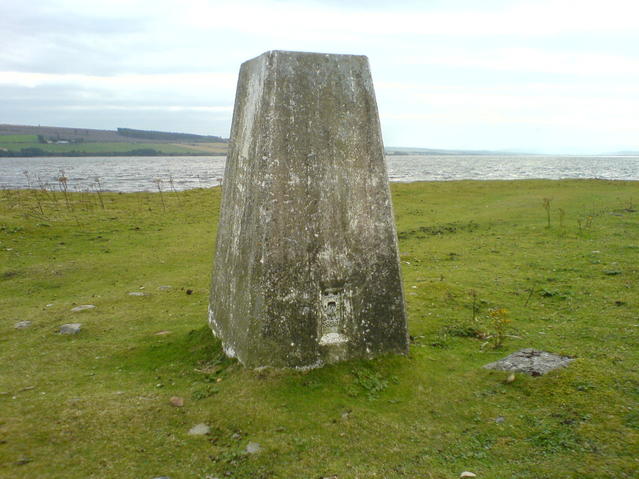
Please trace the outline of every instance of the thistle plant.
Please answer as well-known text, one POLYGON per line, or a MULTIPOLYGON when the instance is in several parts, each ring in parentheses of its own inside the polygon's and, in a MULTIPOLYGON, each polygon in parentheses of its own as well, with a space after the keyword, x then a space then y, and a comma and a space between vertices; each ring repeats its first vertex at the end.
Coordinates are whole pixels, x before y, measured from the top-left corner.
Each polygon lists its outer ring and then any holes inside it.
POLYGON ((551 228, 551 216, 550 218, 551 203, 552 199, 550 198, 543 198, 543 208, 545 209, 547 216, 547 228, 551 228))
POLYGON ((508 310, 501 308, 494 308, 489 311, 490 325, 491 331, 486 337, 487 341, 482 346, 482 348, 489 345, 494 349, 499 349, 503 347, 505 340, 509 337, 513 338, 517 337, 509 334, 511 321, 508 316, 508 310))
POLYGON ((161 201, 163 208, 164 211, 166 211, 166 208, 165 203, 163 197, 163 192, 161 186, 162 180, 161 178, 157 178, 152 181, 156 184, 156 185, 160 195, 161 201))
POLYGON ((95 177, 94 181, 95 183, 95 188, 102 210, 103 208, 104 211, 105 207, 102 196, 102 185, 99 177, 95 177))
POLYGON ((60 174, 57 179, 60 189, 63 193, 64 195, 67 208, 70 212, 72 210, 68 194, 68 179, 65 175, 65 174, 64 170, 59 170, 60 174))

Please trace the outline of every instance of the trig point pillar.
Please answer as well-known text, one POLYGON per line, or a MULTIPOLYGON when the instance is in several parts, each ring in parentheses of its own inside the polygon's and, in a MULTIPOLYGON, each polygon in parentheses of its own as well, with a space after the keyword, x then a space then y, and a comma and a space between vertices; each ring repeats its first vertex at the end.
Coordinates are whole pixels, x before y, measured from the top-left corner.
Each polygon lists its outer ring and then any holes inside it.
POLYGON ((408 351, 408 339, 394 223, 377 108, 367 58, 363 56, 271 51, 241 64, 225 175, 208 319, 213 332, 222 340, 227 355, 237 357, 246 367, 314 367, 341 360, 408 351))

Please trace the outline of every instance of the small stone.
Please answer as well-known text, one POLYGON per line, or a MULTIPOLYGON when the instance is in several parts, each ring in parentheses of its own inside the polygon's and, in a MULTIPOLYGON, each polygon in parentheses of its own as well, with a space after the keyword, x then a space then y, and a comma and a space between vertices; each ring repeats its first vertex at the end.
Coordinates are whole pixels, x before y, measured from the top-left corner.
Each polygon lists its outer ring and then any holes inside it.
POLYGON ((138 297, 145 296, 145 293, 143 292, 137 291, 135 292, 129 292, 128 295, 131 296, 136 296, 138 297))
POLYGON ((23 320, 16 323, 15 326, 16 329, 25 329, 31 326, 32 324, 32 322, 27 320, 23 320))
POLYGON ((501 416, 497 416, 499 417, 495 418, 495 423, 500 424, 505 422, 505 417, 501 416))
POLYGON ((240 438, 242 437, 240 433, 234 433, 233 435, 232 433, 231 439, 236 440, 242 439, 240 438))
POLYGON ((154 333, 155 335, 160 336, 171 334, 171 331, 166 330, 162 330, 164 331, 161 331, 154 333))
POLYGON ((191 295, 193 292, 193 290, 191 289, 187 289, 186 292, 187 295, 191 295))
POLYGON ((160 291, 167 291, 172 289, 172 286, 168 285, 163 285, 156 288, 160 291))
POLYGON ((188 431, 188 435, 198 436, 202 435, 206 435, 210 433, 210 427, 203 423, 201 423, 194 426, 188 431))
POLYGON ((246 452, 249 454, 255 454, 260 452, 261 450, 261 446, 259 443, 253 442, 249 442, 247 446, 246 447, 246 452))
POLYGON ((81 323, 68 323, 70 324, 65 324, 60 327, 59 333, 62 334, 69 335, 73 335, 79 333, 81 329, 81 323))
POLYGON ((184 405, 184 399, 181 397, 174 396, 170 398, 169 402, 172 406, 177 407, 183 407, 184 405))
POLYGON ((48 304, 45 306, 48 308, 54 306, 54 304, 52 303, 48 304))
POLYGON ((516 377, 514 372, 507 377, 506 382, 507 383, 511 383, 515 381, 516 377))
POLYGON ((97 307, 94 305, 80 305, 71 309, 71 312, 78 312, 93 309, 97 307))
POLYGON ((460 478, 472 478, 476 477, 476 474, 473 473, 468 471, 465 471, 460 474, 460 478))

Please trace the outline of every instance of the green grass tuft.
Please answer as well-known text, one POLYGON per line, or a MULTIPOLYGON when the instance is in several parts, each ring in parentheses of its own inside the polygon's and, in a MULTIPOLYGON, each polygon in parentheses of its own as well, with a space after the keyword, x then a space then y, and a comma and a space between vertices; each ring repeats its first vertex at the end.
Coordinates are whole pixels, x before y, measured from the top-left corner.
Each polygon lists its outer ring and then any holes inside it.
POLYGON ((225 356, 206 325, 209 282, 220 199, 220 188, 159 194, 146 193, 97 195, 59 192, 4 190, 0 194, 0 478, 131 478, 174 477, 293 478, 324 477, 354 478, 457 477, 466 469, 483 478, 633 478, 639 476, 639 371, 638 279, 639 218, 634 206, 639 190, 637 182, 581 181, 471 181, 392 185, 411 338, 411 355, 345 362, 310 371, 247 370, 225 356), (568 368, 535 378, 482 369, 483 365, 527 346, 575 357, 568 368), (73 337, 56 334, 61 324, 82 322, 82 331, 73 337), (189 429, 202 422, 212 429, 207 436, 188 436, 189 429), (252 455, 246 452, 248 442, 259 442, 262 451, 252 455), (97 308, 73 314, 70 309, 83 303, 97 308), (184 399, 184 408, 168 402, 173 395, 184 399), (30 328, 15 329, 16 321, 32 321, 30 328), (542 199, 553 198, 546 210, 542 199))

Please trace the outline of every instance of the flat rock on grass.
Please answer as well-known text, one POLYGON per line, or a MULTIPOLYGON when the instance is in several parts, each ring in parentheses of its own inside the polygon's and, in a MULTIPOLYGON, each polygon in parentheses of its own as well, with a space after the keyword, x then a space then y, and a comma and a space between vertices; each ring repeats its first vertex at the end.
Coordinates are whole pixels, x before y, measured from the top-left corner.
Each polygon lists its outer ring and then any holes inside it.
POLYGON ((81 329, 81 323, 68 323, 70 324, 65 324, 60 327, 59 333, 62 334, 71 335, 79 333, 81 329))
POLYGON ((15 324, 15 328, 18 329, 25 329, 31 326, 33 322, 26 320, 22 321, 20 321, 15 324))
POLYGON ((556 355, 551 353, 530 348, 526 348, 516 352, 498 361, 485 365, 484 368, 488 369, 517 372, 525 373, 534 376, 539 376, 547 373, 555 369, 565 367, 574 359, 569 357, 556 355))
POLYGON ((78 312, 93 309, 97 307, 94 305, 80 305, 71 309, 71 312, 78 312))
POLYGON ((146 296, 146 293, 142 292, 129 292, 128 295, 131 296, 136 296, 140 297, 142 296, 146 296))
POLYGON ((203 423, 201 423, 194 426, 188 431, 189 436, 190 435, 199 436, 201 435, 205 435, 210 433, 210 427, 203 423))
POLYGON ((261 446, 259 443, 255 442, 249 442, 245 449, 248 454, 255 454, 260 452, 261 450, 261 446))

